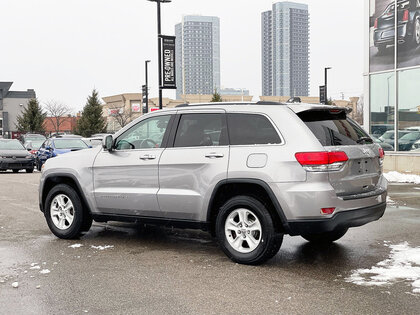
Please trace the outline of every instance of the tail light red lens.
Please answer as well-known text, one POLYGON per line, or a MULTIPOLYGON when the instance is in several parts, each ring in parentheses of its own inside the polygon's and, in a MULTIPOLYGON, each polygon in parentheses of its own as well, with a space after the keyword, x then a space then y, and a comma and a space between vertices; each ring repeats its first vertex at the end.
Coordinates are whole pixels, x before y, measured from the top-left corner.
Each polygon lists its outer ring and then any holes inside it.
POLYGON ((378 27, 378 18, 376 18, 374 24, 374 29, 377 29, 378 27))
POLYGON ((383 149, 384 148, 379 148, 379 155, 380 159, 383 159, 385 155, 385 153, 383 149))
POLYGON ((340 151, 328 152, 324 151, 322 152, 310 152, 296 153, 295 156, 298 162, 302 165, 326 165, 335 163, 340 162, 344 162, 348 160, 348 157, 345 152, 340 151))
POLYGON ((409 11, 407 10, 405 10, 403 14, 403 18, 402 21, 405 22, 409 20, 409 11))
POLYGON ((330 208, 322 208, 321 210, 321 214, 328 215, 333 214, 336 208, 334 207, 330 208))

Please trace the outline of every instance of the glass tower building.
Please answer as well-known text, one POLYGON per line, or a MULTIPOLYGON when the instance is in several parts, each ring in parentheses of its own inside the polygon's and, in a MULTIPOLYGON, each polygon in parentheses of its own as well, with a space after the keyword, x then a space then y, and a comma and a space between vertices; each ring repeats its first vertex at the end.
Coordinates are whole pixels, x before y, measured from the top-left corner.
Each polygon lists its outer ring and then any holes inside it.
POLYGON ((179 100, 182 94, 212 94, 215 89, 220 90, 220 23, 218 17, 204 16, 184 16, 181 23, 175 25, 176 47, 176 74, 177 86, 176 96, 179 100))
POLYGON ((262 94, 265 96, 308 96, 309 92, 309 18, 308 5, 290 2, 279 2, 273 4, 272 10, 263 12, 261 17, 262 35, 262 94))

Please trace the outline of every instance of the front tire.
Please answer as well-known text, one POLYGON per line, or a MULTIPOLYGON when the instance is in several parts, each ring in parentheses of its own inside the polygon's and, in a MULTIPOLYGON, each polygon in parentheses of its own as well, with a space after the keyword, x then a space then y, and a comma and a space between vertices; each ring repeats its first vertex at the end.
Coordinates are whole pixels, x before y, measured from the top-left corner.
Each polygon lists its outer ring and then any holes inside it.
POLYGON ((301 235, 304 239, 310 242, 322 244, 331 243, 339 239, 345 235, 348 230, 347 228, 345 229, 341 229, 329 232, 327 232, 316 234, 309 234, 301 235))
POLYGON ((34 169, 32 168, 30 169, 26 169, 26 172, 29 173, 33 173, 34 169))
POLYGON ((77 238, 82 231, 85 217, 81 200, 78 194, 71 186, 64 184, 59 184, 50 191, 47 196, 44 208, 44 215, 51 232, 58 237, 64 239, 70 239, 77 238))
POLYGON ((256 265, 263 263, 274 256, 280 248, 283 238, 283 234, 276 232, 273 220, 267 208, 258 200, 252 197, 246 196, 236 196, 227 201, 221 208, 216 219, 216 234, 220 246, 226 255, 235 262, 242 264, 256 265))
POLYGON ((13 169, 12 171, 13 173, 17 173, 21 170, 15 169, 13 169))

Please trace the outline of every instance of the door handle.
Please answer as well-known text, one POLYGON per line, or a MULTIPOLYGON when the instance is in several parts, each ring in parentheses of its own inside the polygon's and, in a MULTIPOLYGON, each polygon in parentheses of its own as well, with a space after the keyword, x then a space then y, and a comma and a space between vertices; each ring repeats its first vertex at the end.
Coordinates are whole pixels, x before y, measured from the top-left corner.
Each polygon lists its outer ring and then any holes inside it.
POLYGON ((139 157, 141 158, 139 159, 144 160, 151 160, 156 158, 156 156, 154 155, 149 154, 145 154, 139 157))
POLYGON ((213 153, 209 153, 204 156, 207 158, 212 158, 210 159, 216 158, 220 158, 224 157, 224 154, 220 153, 219 153, 211 152, 213 153))

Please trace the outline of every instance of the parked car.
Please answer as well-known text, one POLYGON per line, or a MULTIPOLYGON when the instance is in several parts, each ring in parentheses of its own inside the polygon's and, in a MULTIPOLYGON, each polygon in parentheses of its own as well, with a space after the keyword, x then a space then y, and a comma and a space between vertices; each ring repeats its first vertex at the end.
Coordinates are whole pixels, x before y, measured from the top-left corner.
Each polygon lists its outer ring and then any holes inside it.
POLYGON ((44 140, 40 140, 36 139, 32 140, 30 137, 28 140, 23 143, 24 147, 34 156, 35 156, 37 152, 43 143, 44 143, 45 139, 44 140))
MULTIPOLYGON (((394 146, 395 131, 391 130, 386 132, 378 139, 385 143, 390 144, 393 148, 394 146)), ((404 130, 399 130, 398 133, 398 139, 411 132, 412 131, 404 130)))
POLYGON ((398 146, 400 151, 409 151, 411 150, 413 145, 416 141, 420 140, 420 131, 412 131, 398 139, 398 146))
POLYGON ((412 146, 411 151, 420 151, 420 140, 419 140, 415 142, 412 146))
MULTIPOLYGON (((397 0, 397 21, 398 25, 397 32, 397 38, 398 44, 407 46, 411 44, 418 46, 420 43, 420 0, 397 0)), ((383 53, 388 45, 395 45, 395 6, 394 2, 387 6, 384 12, 375 20, 374 27, 374 46, 378 48, 378 53, 383 53)))
POLYGON ((23 144, 28 141, 41 140, 43 141, 47 139, 46 138, 44 135, 40 134, 29 134, 29 133, 20 136, 19 141, 23 144))
POLYGON ((380 140, 380 139, 372 137, 373 141, 378 144, 382 147, 384 151, 394 151, 394 150, 393 146, 380 140))
POLYGON ((105 135, 99 134, 97 136, 93 135, 92 137, 86 138, 82 138, 82 140, 86 142, 89 146, 94 147, 101 146, 103 141, 104 136, 109 135, 107 134, 103 134, 105 135))
POLYGON ((7 170, 11 170, 15 173, 19 172, 19 170, 26 170, 27 173, 32 173, 34 169, 34 158, 23 146, 18 140, 14 139, 0 139, 0 170, 3 171, 7 170))
POLYGON ((379 138, 381 136, 387 131, 395 129, 393 124, 377 124, 371 126, 371 136, 375 138, 379 138))
POLYGON ((412 131, 420 131, 420 126, 414 126, 406 128, 403 130, 412 131))
POLYGON ((89 147, 83 140, 76 138, 50 138, 45 141, 38 150, 36 154, 36 158, 35 163, 38 170, 41 170, 42 166, 48 159, 64 154, 74 151, 85 149, 89 147))
POLYGON ((246 264, 259 264, 276 255, 281 245, 284 234, 299 235, 312 242, 333 242, 344 236, 349 228, 363 225, 381 218, 386 208, 387 182, 382 173, 384 152, 357 123, 347 117, 345 109, 333 106, 302 104, 288 104, 259 102, 250 104, 219 103, 190 105, 158 111, 139 117, 114 135, 106 136, 103 147, 77 152, 48 160, 43 169, 39 187, 39 203, 51 232, 63 239, 76 238, 82 233, 88 231, 93 221, 127 221, 206 229, 217 237, 220 246, 227 256, 236 262, 246 264))

